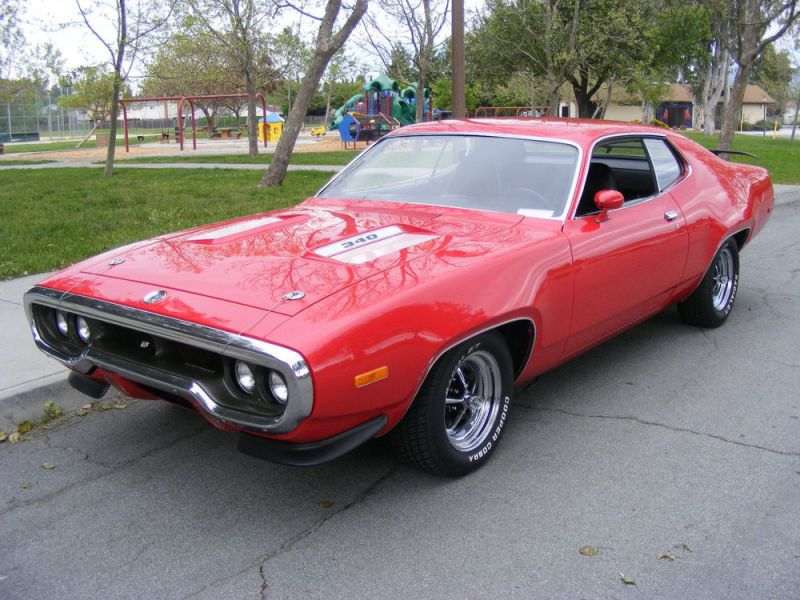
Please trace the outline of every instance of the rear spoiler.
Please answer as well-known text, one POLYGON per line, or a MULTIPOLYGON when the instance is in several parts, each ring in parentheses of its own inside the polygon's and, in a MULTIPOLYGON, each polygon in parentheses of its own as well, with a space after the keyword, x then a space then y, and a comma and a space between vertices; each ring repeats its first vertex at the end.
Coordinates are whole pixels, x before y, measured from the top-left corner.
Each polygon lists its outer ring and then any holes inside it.
POLYGON ((743 151, 738 151, 718 149, 709 149, 709 151, 718 156, 721 155, 742 155, 750 157, 761 160, 758 156, 752 153, 743 151))

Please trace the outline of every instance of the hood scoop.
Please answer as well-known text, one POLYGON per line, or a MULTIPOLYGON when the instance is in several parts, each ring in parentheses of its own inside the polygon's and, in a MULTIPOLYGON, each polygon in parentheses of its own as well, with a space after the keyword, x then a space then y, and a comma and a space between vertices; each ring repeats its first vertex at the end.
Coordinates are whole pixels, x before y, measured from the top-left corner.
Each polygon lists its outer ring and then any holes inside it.
POLYGON ((308 220, 307 215, 284 215, 280 216, 266 216, 253 218, 215 227, 205 227, 195 233, 181 237, 178 241, 214 245, 224 245, 245 238, 265 233, 271 230, 283 228, 290 225, 298 225, 308 220))
POLYGON ((430 232, 408 226, 393 225, 361 233, 314 249, 310 254, 344 263, 353 265, 366 263, 387 255, 418 245, 440 237, 430 232))

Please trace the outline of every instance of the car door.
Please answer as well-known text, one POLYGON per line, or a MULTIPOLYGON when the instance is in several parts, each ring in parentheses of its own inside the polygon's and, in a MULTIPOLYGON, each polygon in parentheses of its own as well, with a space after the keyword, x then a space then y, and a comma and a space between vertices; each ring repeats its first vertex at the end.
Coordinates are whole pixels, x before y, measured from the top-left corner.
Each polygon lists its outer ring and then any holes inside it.
MULTIPOLYGON (((606 165, 603 183, 624 192, 625 201, 622 207, 608 212, 606 220, 602 220, 597 212, 581 213, 580 207, 573 218, 566 221, 564 231, 572 248, 574 288, 572 324, 566 350, 568 354, 573 354, 664 308, 684 269, 688 247, 686 223, 678 205, 669 192, 686 174, 686 167, 662 138, 625 137, 596 145, 591 157, 592 162, 606 165)), ((586 191, 598 186, 590 181, 591 173, 585 185, 586 191)), ((580 202, 586 211, 587 202, 580 202)))

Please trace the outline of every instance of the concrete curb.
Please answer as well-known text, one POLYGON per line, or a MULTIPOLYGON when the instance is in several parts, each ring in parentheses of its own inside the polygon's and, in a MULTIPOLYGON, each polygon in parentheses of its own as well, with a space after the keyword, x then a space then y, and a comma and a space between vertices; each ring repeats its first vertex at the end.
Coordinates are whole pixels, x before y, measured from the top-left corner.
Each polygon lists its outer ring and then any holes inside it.
MULTIPOLYGON (((16 423, 26 420, 36 421, 40 418, 44 404, 50 399, 66 412, 75 410, 94 400, 74 389, 67 382, 67 369, 54 373, 51 365, 47 371, 40 374, 32 380, 0 391, 0 429, 10 432, 14 430, 16 423)), ((800 201, 800 185, 775 185, 776 206, 780 206, 800 201)), ((112 388, 102 401, 108 401, 121 396, 121 392, 116 391, 112 388)), ((7 286, 18 285, 21 280, 0 281, 0 293, 7 286)), ((44 278, 45 274, 23 278, 25 280, 36 280, 44 278)), ((24 314, 14 314, 14 318, 24 319, 24 314)), ((32 339, 29 339, 30 349, 34 347, 32 339)))
MULTIPOLYGON (((50 399, 67 414, 95 400, 77 391, 68 384, 66 372, 47 376, 31 383, 13 387, 0 394, 0 429, 9 433, 15 430, 17 424, 23 421, 31 421, 36 423, 42 415, 44 406, 50 399)), ((107 402, 123 395, 112 388, 101 401, 107 402)))

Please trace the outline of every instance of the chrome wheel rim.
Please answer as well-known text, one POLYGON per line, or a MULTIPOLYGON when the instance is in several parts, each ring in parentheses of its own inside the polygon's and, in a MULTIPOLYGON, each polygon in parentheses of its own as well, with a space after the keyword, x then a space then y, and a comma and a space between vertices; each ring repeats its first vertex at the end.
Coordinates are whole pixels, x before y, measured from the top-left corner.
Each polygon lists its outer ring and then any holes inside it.
POLYGON ((714 265, 712 297, 713 308, 718 311, 724 310, 731 298, 733 291, 734 275, 734 260, 733 255, 729 248, 725 247, 720 252, 714 265))
POLYGON ((457 366, 453 373, 447 389, 445 400, 445 427, 448 439, 453 447, 462 452, 470 452, 478 448, 488 437, 499 410, 502 399, 502 384, 500 368, 494 356, 486 351, 479 350, 472 353, 457 366))

